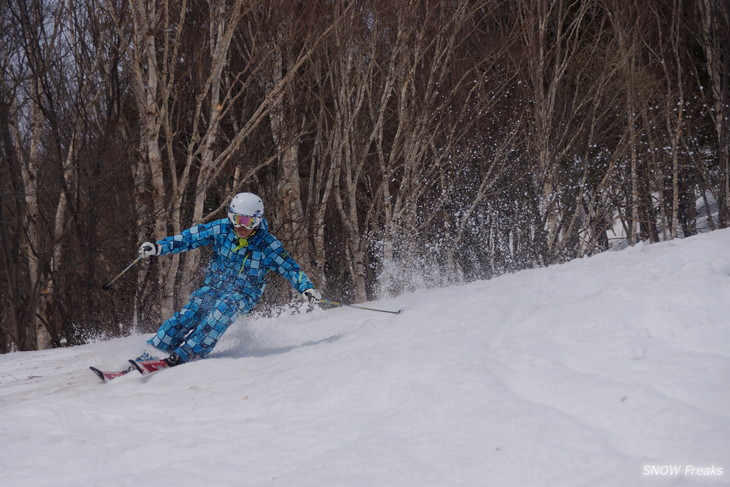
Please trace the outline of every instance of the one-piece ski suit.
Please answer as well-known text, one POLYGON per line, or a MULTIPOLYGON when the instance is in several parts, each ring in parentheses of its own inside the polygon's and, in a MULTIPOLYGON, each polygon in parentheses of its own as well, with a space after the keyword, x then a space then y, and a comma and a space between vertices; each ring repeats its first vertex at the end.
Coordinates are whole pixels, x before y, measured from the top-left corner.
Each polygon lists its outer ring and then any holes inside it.
POLYGON ((213 257, 207 269, 203 285, 192 293, 189 302, 162 324, 155 336, 147 342, 160 350, 177 355, 184 362, 203 357, 211 352, 220 338, 237 316, 249 313, 260 299, 266 285, 265 276, 269 271, 275 271, 284 276, 299 293, 315 287, 298 264, 285 250, 281 242, 268 231, 268 223, 264 218, 254 233, 246 238, 239 238, 229 220, 222 219, 192 227, 176 235, 158 241, 158 255, 163 255, 184 252, 206 245, 213 245, 213 257))

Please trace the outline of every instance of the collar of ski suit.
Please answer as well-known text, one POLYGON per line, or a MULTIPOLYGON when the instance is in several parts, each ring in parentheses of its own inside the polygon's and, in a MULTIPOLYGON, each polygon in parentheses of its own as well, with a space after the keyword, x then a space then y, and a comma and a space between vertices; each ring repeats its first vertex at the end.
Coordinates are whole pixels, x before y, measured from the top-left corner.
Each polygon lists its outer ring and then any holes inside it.
POLYGON ((261 222, 258 228, 255 229, 253 233, 246 237, 241 237, 236 234, 235 228, 231 225, 234 235, 238 240, 238 245, 234 248, 234 252, 235 252, 249 245, 249 240, 264 234, 268 231, 268 222, 262 218, 261 222))

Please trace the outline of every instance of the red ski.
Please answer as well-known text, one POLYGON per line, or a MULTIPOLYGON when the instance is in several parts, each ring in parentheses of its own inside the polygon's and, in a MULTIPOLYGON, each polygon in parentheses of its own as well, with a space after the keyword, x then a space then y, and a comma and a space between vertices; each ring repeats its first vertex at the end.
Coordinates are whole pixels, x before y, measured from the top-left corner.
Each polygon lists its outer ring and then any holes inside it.
POLYGON ((162 369, 172 367, 168 359, 135 360, 130 359, 129 362, 140 374, 145 375, 155 372, 162 369))
POLYGON ((104 382, 123 376, 135 369, 131 367, 125 370, 121 371, 103 371, 99 369, 92 366, 93 367, 89 367, 92 372, 104 382))
POLYGON ((171 367, 182 363, 176 355, 172 355, 164 359, 160 359, 152 356, 146 353, 136 359, 130 359, 129 362, 131 365, 128 369, 119 371, 104 371, 95 367, 90 367, 96 376, 105 382, 115 379, 135 370, 144 376, 162 369, 171 367))

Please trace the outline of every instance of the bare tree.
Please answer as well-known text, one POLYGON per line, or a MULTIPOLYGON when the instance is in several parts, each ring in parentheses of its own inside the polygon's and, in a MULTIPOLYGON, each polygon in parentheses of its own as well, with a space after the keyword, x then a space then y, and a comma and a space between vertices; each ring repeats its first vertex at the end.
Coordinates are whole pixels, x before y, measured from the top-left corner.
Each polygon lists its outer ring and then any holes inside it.
MULTIPOLYGON (((359 301, 419 287, 476 279, 599 252, 618 242, 656 241, 695 233, 698 197, 710 229, 730 222, 729 76, 730 12, 727 2, 679 0, 632 1, 604 0, 460 0, 253 2, 242 0, 89 0, 85 2, 8 1, 0 3, 0 342, 2 352, 83 342, 85 333, 124 333, 130 328, 137 332, 170 313, 197 283, 197 270, 208 254, 195 252, 144 263, 112 293, 99 293, 99 283, 127 264, 142 240, 156 239, 223 215, 230 194, 248 189, 264 196, 273 229, 328 295, 359 301)), ((291 299, 289 288, 275 286, 269 304, 291 299)))
POLYGON ((728 80, 730 75, 730 7, 726 2, 718 2, 710 0, 702 0, 695 3, 699 18, 698 41, 702 47, 706 58, 706 62, 703 67, 709 76, 709 89, 701 91, 710 99, 706 102, 711 108, 710 117, 714 124, 717 136, 718 180, 718 190, 716 194, 719 205, 719 225, 723 228, 730 224, 730 117, 727 113, 730 109, 730 84, 728 80))

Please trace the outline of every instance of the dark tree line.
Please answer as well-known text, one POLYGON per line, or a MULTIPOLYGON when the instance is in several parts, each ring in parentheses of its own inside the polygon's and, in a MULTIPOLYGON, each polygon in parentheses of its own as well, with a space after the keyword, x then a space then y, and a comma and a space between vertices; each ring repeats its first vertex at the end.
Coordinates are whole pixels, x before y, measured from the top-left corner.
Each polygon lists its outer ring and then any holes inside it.
MULTIPOLYGON (((90 337, 150 330, 184 301, 199 281, 205 250, 139 264, 106 293, 99 288, 132 260, 139 244, 224 215, 228 197, 238 191, 254 191, 264 198, 273 230, 321 289, 337 299, 359 301, 427 286, 442 286, 593 254, 617 245, 660 241, 727 226, 730 219, 730 3, 716 0, 424 0, 416 1, 82 0, 74 1, 7 0, 0 5, 0 349, 5 352, 81 343, 90 337)), ((268 307, 292 299, 286 285, 272 278, 268 307)))

